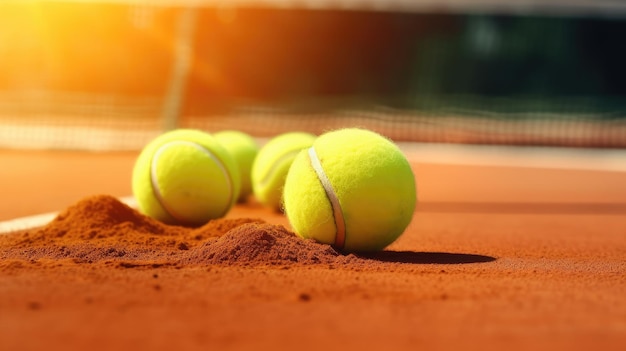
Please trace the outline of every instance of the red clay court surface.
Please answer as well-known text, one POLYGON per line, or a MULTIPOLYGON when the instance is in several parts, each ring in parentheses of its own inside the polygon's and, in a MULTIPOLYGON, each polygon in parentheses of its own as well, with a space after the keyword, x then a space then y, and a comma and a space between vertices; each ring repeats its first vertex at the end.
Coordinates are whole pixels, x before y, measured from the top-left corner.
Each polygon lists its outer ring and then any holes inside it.
MULTIPOLYGON (((626 172, 425 163, 410 157, 417 177, 419 205, 407 232, 389 248, 389 253, 377 256, 375 268, 327 264, 151 266, 111 267, 103 264, 68 261, 0 261, 0 350, 179 350, 183 349, 212 350, 441 350, 623 350, 626 338, 626 172)), ((0 150, 0 220, 61 210, 93 194, 129 196, 131 168, 137 153, 97 153, 0 150)), ((270 223, 288 226, 286 218, 252 203, 235 207, 227 218, 261 218, 270 223)))

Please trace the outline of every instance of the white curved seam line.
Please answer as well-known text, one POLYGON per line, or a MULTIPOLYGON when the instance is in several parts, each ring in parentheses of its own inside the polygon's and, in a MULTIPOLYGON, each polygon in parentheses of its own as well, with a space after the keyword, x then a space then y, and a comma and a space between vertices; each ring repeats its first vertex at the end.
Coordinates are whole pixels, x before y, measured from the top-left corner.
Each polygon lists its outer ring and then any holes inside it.
POLYGON ((336 233, 334 246, 339 249, 343 249, 345 245, 346 230, 345 226, 345 222, 342 209, 339 201, 330 181, 325 173, 323 168, 314 148, 315 147, 310 147, 308 150, 309 157, 311 161, 311 164, 316 173, 318 178, 320 181, 331 204, 336 228, 336 233))
POLYGON ((260 187, 265 187, 270 181, 274 176, 276 172, 276 168, 285 162, 288 158, 294 158, 302 149, 297 149, 284 154, 272 163, 272 165, 268 171, 263 177, 259 183, 260 187))
POLYGON ((235 201, 234 196, 234 186, 232 182, 233 180, 231 175, 228 170, 226 166, 218 156, 213 153, 208 149, 203 147, 203 146, 198 144, 194 144, 198 149, 202 151, 206 154, 217 164, 225 179, 227 183, 228 191, 228 200, 227 204, 222 212, 218 217, 223 217, 227 213, 230 208, 230 205, 235 201))
MULTIPOLYGON (((187 141, 172 141, 160 146, 155 153, 151 162, 151 170, 150 174, 151 178, 151 185, 154 193, 159 203, 168 214, 176 220, 180 222, 188 222, 184 218, 170 207, 165 201, 156 181, 158 172, 157 165, 157 161, 161 154, 166 149, 174 144, 182 144, 191 146, 210 157, 218 166, 223 174, 228 184, 229 197, 229 204, 232 203, 233 197, 233 190, 232 181, 228 172, 225 166, 218 157, 214 155, 211 151, 199 144, 187 141)), ((224 215, 228 207, 227 207, 222 215, 224 215)))

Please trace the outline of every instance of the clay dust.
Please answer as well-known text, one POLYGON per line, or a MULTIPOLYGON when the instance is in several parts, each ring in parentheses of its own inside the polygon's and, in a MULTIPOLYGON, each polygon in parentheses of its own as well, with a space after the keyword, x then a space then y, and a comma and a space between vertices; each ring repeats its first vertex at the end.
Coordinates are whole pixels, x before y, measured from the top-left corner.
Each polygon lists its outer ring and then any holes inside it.
POLYGON ((62 211, 53 221, 41 228, 0 237, 0 260, 22 260, 26 261, 49 260, 70 260, 76 263, 114 262, 129 265, 163 265, 186 266, 211 265, 277 265, 346 264, 364 260, 352 255, 344 255, 334 250, 331 246, 300 238, 283 226, 266 223, 264 220, 255 218, 215 219, 198 228, 167 225, 146 216, 111 196, 98 195, 86 198, 62 211))

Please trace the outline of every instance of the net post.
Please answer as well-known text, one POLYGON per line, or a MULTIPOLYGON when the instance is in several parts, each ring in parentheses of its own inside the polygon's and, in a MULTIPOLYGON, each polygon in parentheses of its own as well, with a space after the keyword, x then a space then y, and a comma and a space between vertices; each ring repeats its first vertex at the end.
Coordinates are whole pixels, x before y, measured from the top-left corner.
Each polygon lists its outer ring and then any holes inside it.
POLYGON ((196 24, 197 10, 195 7, 187 7, 180 10, 177 21, 173 56, 173 63, 169 81, 164 98, 164 103, 161 116, 162 122, 162 127, 165 131, 177 128, 179 124, 179 117, 181 113, 185 91, 185 87, 192 62, 193 54, 193 41, 196 24))

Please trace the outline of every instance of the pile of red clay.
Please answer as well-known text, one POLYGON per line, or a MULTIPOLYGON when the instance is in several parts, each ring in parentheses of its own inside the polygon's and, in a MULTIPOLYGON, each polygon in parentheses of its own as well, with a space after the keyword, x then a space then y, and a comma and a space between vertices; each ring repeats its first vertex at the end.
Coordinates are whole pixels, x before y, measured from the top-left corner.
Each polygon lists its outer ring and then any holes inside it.
POLYGON ((34 230, 0 236, 0 260, 21 260, 28 261, 69 259, 79 263, 116 263, 124 265, 182 265, 186 266, 215 264, 226 265, 344 264, 365 260, 352 255, 343 255, 329 246, 309 240, 303 240, 282 226, 269 224, 260 219, 247 218, 231 219, 216 219, 199 228, 190 228, 163 224, 142 214, 111 196, 101 195, 86 198, 62 212, 46 226, 34 230))

